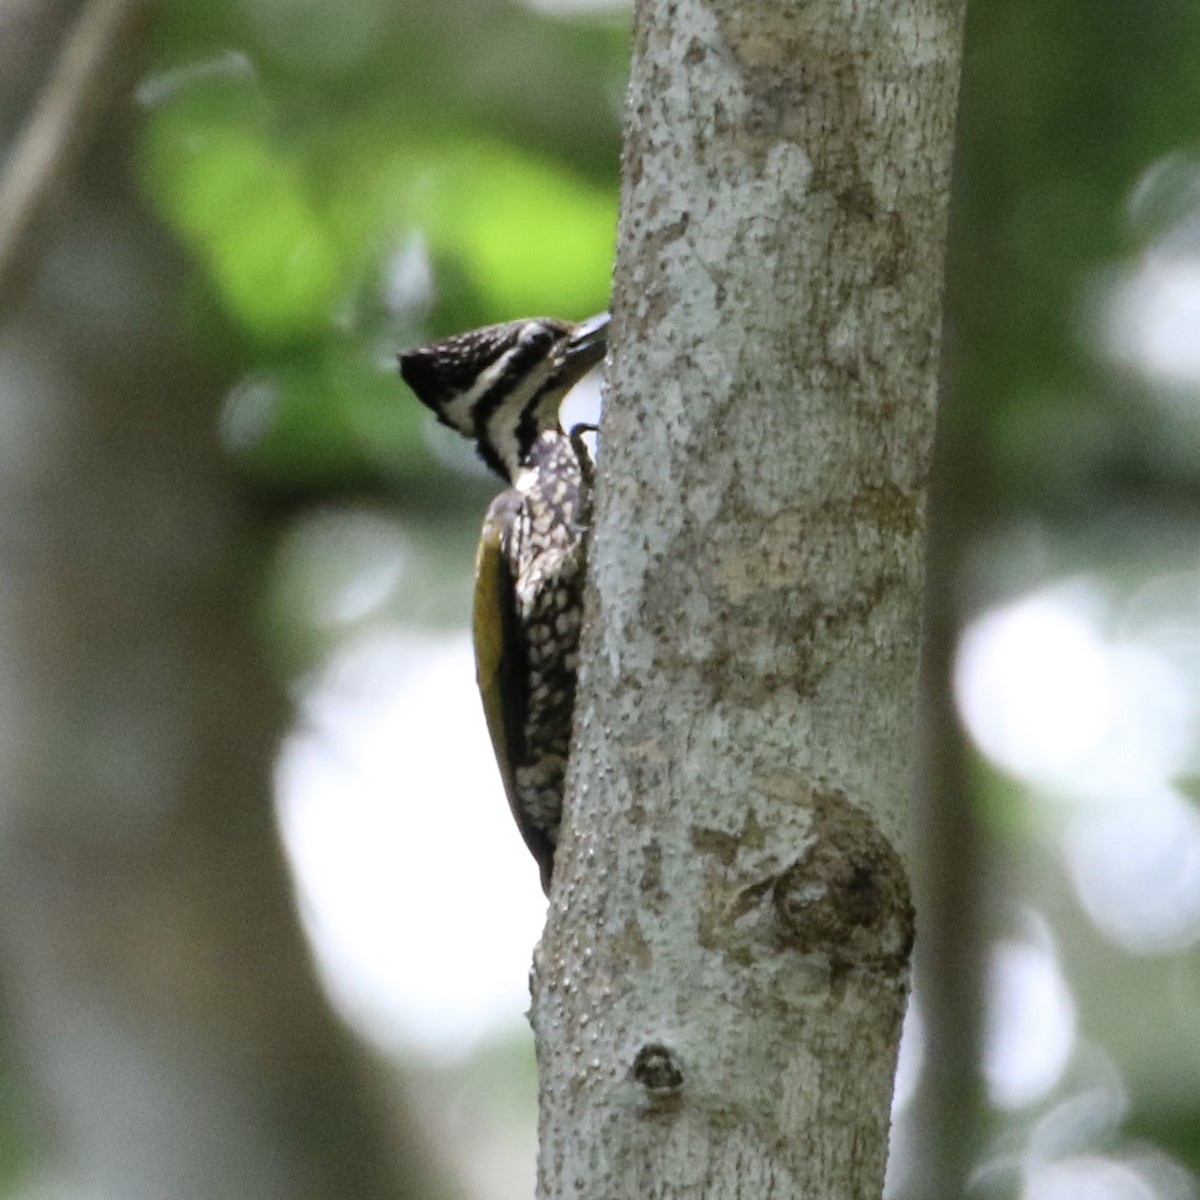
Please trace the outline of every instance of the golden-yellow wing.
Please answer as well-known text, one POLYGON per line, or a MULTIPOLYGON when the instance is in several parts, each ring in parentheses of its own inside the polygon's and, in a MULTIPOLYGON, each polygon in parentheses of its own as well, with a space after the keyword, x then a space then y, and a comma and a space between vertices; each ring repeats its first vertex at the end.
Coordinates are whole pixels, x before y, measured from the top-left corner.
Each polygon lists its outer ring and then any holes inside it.
POLYGON ((519 517, 524 498, 512 488, 496 497, 487 511, 476 556, 473 616, 473 633, 477 679, 488 729, 509 804, 525 843, 538 862, 544 889, 548 889, 554 847, 544 832, 531 824, 524 816, 517 792, 517 769, 526 757, 526 724, 529 708, 529 671, 527 650, 516 607, 515 572, 519 517))

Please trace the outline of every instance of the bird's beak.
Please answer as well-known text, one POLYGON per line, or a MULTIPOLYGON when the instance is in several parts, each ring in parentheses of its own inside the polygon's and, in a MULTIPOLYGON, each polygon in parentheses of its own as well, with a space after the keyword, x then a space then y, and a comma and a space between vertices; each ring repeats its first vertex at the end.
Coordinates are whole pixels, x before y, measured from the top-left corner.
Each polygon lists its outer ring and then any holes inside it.
POLYGON ((604 312, 580 323, 567 341, 564 350, 564 363, 581 376, 602 360, 606 354, 610 313, 604 312))

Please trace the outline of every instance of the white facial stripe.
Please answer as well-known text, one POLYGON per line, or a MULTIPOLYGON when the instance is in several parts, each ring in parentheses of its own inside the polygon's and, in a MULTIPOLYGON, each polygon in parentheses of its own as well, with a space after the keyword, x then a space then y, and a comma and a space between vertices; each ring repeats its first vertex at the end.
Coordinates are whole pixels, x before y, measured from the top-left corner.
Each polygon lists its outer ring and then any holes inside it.
POLYGON ((515 346, 503 354, 483 372, 478 376, 470 388, 444 405, 444 410, 447 417, 456 427, 466 432, 470 432, 473 426, 471 411, 476 402, 490 389, 503 374, 514 355, 518 353, 520 346, 515 346))
POLYGON ((520 420, 526 409, 536 402, 538 411, 531 414, 533 428, 540 433, 548 419, 551 428, 556 423, 564 389, 551 387, 542 393, 563 363, 556 357, 547 357, 544 337, 548 329, 543 321, 531 321, 522 326, 515 342, 477 376, 466 391, 442 402, 439 411, 444 420, 468 436, 476 436, 480 403, 489 408, 498 401, 500 406, 485 415, 486 428, 478 431, 482 443, 495 453, 511 477, 515 477, 521 465, 522 448, 518 436, 523 426, 529 430, 530 422, 520 420), (514 359, 519 365, 512 380, 505 378, 514 368, 514 359), (526 335, 543 335, 534 341, 526 335))
POLYGON ((479 375, 468 390, 444 405, 444 411, 447 418, 465 432, 470 432, 472 427, 471 410, 505 372, 514 357, 527 351, 521 340, 527 330, 543 328, 541 321, 532 321, 523 326, 513 346, 502 354, 484 371, 479 375))
POLYGON ((506 396, 504 403, 493 413, 488 422, 487 431, 488 438, 512 473, 519 467, 521 450, 516 435, 520 416, 553 372, 555 366, 549 362, 543 362, 523 379, 521 385, 506 396))

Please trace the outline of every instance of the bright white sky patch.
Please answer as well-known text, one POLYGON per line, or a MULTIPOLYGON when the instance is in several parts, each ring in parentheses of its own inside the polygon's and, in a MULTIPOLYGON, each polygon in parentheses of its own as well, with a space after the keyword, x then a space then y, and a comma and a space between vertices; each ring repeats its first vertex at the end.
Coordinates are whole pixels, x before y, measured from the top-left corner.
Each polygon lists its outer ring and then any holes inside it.
POLYGON ((327 985, 338 1007, 360 1031, 385 1047, 407 1040, 453 1053, 492 1026, 518 1021, 528 1004, 527 970, 546 913, 535 864, 520 840, 501 788, 474 684, 473 656, 466 633, 440 639, 378 630, 336 654, 304 698, 300 723, 284 749, 278 769, 278 809, 284 840, 296 874, 305 922, 327 985))
POLYGON ((1171 654, 1171 646, 1191 648, 1197 602, 1171 581, 1180 603, 1155 615, 1121 641, 1102 632, 1112 621, 1097 589, 1078 585, 1043 590, 984 616, 970 626, 961 642, 955 686, 964 723, 983 752, 1011 773, 1070 801, 1061 848, 1078 898, 1099 930, 1125 950, 1167 954, 1200 942, 1200 813, 1168 782, 1195 767, 1196 694, 1182 674, 1191 658, 1171 654))
POLYGON ((1183 765, 1192 747, 1194 713, 1188 691, 1171 661, 1148 644, 1109 641, 1100 629, 1106 606, 1098 587, 1080 583, 1041 591, 982 616, 965 631, 960 646, 954 681, 960 712, 971 735, 983 752, 1011 773, 1075 796, 1107 796, 1138 793, 1163 781, 1183 765))
POLYGON ((1059 1082, 1074 1047, 1076 1026, 1074 1002, 1048 933, 1039 922, 1040 935, 1036 942, 1008 940, 997 943, 991 951, 987 974, 986 1033, 983 1068, 992 1103, 1005 1108, 1023 1107, 1042 1098, 1059 1082))
POLYGON ((602 404, 601 371, 597 369, 591 372, 575 387, 569 392, 560 411, 560 419, 564 427, 568 429, 578 423, 599 424, 602 404))
POLYGON ((893 1119, 906 1109, 916 1090, 924 1060, 925 1032, 918 995, 914 992, 910 997, 903 1025, 894 1085, 892 1108, 893 1119))
POLYGON ((954 682, 962 718, 976 742, 988 756, 1019 775, 1044 776, 1070 771, 1096 749, 1109 723, 1114 700, 1112 679, 1099 640, 1079 609, 1083 606, 1052 594, 1037 594, 992 612, 973 622, 962 637, 954 682))
POLYGON ((1170 1174, 1153 1162, 1123 1161, 1098 1155, 1077 1156, 1038 1166, 1029 1172, 1021 1200, 1179 1200, 1195 1194, 1187 1183, 1185 1173, 1177 1170, 1170 1174))
POLYGON ((1171 384, 1200 384, 1200 258, 1149 254, 1111 287, 1103 315, 1101 332, 1110 354, 1118 361, 1171 384))
POLYGON ((1023 1191, 1023 1200, 1157 1200, 1155 1191, 1134 1171, 1125 1165, 1097 1156, 1085 1156, 1046 1165, 1032 1172, 1023 1191))
POLYGON ((1078 897, 1099 929, 1127 951, 1146 953, 1165 953, 1185 949, 1200 940, 1200 817, 1191 803, 1165 786, 1138 796, 1137 802, 1091 806, 1075 815, 1063 847, 1078 897))

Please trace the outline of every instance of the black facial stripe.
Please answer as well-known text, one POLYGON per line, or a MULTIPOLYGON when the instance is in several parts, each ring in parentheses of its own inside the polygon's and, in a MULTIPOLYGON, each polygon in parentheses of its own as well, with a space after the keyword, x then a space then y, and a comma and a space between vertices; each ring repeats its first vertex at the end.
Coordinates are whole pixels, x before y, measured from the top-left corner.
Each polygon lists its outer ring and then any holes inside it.
POLYGON ((476 439, 476 448, 479 458, 492 470, 511 483, 512 481, 508 468, 501 457, 489 441, 485 438, 476 439))
POLYGON ((521 458, 526 459, 538 435, 538 420, 537 415, 540 403, 547 393, 553 390, 558 383, 558 373, 550 376, 535 394, 521 412, 515 432, 521 458))
POLYGON ((398 356, 401 376, 424 403, 435 411, 469 389, 476 379, 512 347, 517 336, 537 321, 532 319, 526 322, 497 324, 459 334, 404 352, 398 356))
POLYGON ((519 381, 545 357, 548 348, 555 340, 553 333, 547 329, 545 337, 532 339, 516 348, 502 373, 474 404, 472 411, 474 437, 482 443, 487 440, 488 428, 491 418, 511 393, 515 381, 519 381))

